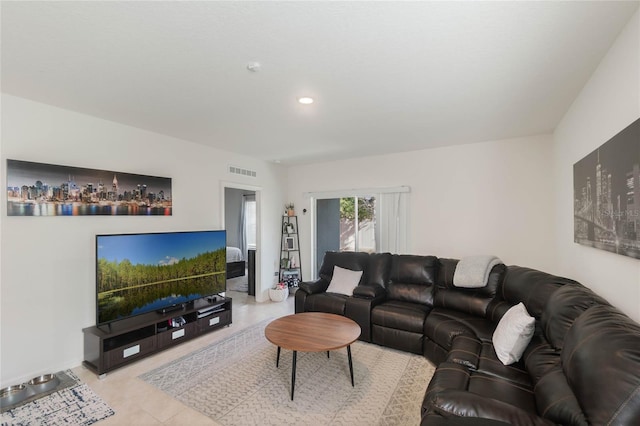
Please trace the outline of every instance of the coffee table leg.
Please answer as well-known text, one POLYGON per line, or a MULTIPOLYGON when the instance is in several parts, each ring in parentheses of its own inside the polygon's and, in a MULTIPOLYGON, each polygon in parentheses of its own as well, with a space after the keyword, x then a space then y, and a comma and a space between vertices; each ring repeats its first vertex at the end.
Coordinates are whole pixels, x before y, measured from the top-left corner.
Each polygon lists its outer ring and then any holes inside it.
POLYGON ((353 370, 352 357, 351 352, 350 345, 347 346, 348 358, 349 366, 351 379, 352 387, 354 387, 354 375, 353 370))
POLYGON ((330 356, 330 351, 327 351, 327 357, 329 360, 330 356))
POLYGON ((292 373, 291 393, 291 400, 295 399, 294 398, 295 380, 296 371, 296 367, 297 351, 293 351, 292 373))
POLYGON ((276 366, 278 369, 279 365, 279 360, 280 356, 281 348, 279 345, 277 348, 277 353, 276 366))

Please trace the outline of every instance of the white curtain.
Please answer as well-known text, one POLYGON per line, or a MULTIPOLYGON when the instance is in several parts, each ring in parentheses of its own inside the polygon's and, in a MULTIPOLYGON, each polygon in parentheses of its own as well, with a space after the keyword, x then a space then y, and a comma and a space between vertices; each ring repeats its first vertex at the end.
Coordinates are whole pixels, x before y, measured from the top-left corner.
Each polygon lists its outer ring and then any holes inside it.
POLYGON ((396 254, 403 254, 407 252, 407 205, 408 193, 404 192, 389 192, 378 194, 377 199, 378 199, 376 216, 378 252, 388 252, 396 254))
POLYGON ((255 194, 243 194, 243 201, 241 211, 241 246, 240 248, 243 254, 245 260, 248 259, 248 252, 249 246, 255 249, 255 229, 256 225, 255 210, 255 194), (251 202, 252 208, 248 209, 248 204, 251 202), (246 235, 249 231, 254 235, 246 235))
POLYGON ((247 255, 246 232, 246 196, 243 195, 242 200, 240 211, 240 225, 239 229, 240 233, 239 243, 241 252, 243 256, 243 259, 247 260, 247 255))

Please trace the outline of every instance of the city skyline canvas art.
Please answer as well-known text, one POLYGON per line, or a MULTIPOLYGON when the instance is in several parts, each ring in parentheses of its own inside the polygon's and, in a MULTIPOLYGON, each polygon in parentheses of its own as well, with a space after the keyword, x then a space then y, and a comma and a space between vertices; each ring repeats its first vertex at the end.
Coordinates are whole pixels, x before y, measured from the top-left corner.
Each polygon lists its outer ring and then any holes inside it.
POLYGON ((582 159, 574 164, 574 242, 634 258, 640 259, 640 119, 637 119, 605 143, 582 159))
POLYGON ((157 215, 168 216, 172 214, 171 178, 151 176, 120 172, 32 162, 8 159, 7 164, 7 216, 54 216, 157 215))

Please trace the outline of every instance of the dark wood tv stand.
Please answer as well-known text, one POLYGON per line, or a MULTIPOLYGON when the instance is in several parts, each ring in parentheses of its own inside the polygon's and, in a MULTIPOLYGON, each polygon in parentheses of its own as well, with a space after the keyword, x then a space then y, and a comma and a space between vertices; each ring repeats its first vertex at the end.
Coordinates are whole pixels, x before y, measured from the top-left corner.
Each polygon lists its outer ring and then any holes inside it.
POLYGON ((215 300, 204 298, 188 304, 177 310, 165 313, 152 312, 112 323, 108 325, 98 327, 94 326, 83 329, 84 337, 84 365, 101 377, 109 371, 196 337, 228 325, 232 324, 232 298, 217 296, 215 300), (171 325, 172 319, 182 317, 185 321, 184 325, 177 327, 171 325))

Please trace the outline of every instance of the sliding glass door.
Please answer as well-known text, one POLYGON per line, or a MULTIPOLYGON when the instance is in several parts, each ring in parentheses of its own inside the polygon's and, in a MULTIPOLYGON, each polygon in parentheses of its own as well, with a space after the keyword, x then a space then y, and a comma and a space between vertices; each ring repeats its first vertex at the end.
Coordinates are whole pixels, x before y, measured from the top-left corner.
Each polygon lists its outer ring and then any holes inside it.
POLYGON ((371 253, 376 252, 376 242, 375 197, 350 197, 340 199, 340 251, 361 251, 371 253))
POLYGON ((344 198, 318 199, 316 203, 316 265, 321 265, 325 251, 353 251, 376 252, 377 247, 376 240, 376 197, 342 197, 344 198))
POLYGON ((312 200, 312 216, 315 223, 311 247, 312 252, 311 263, 312 275, 316 277, 326 251, 359 251, 371 253, 381 253, 386 252, 400 254, 406 252, 408 241, 407 218, 409 187, 402 186, 390 188, 369 188, 357 190, 334 191, 307 193, 312 200))

